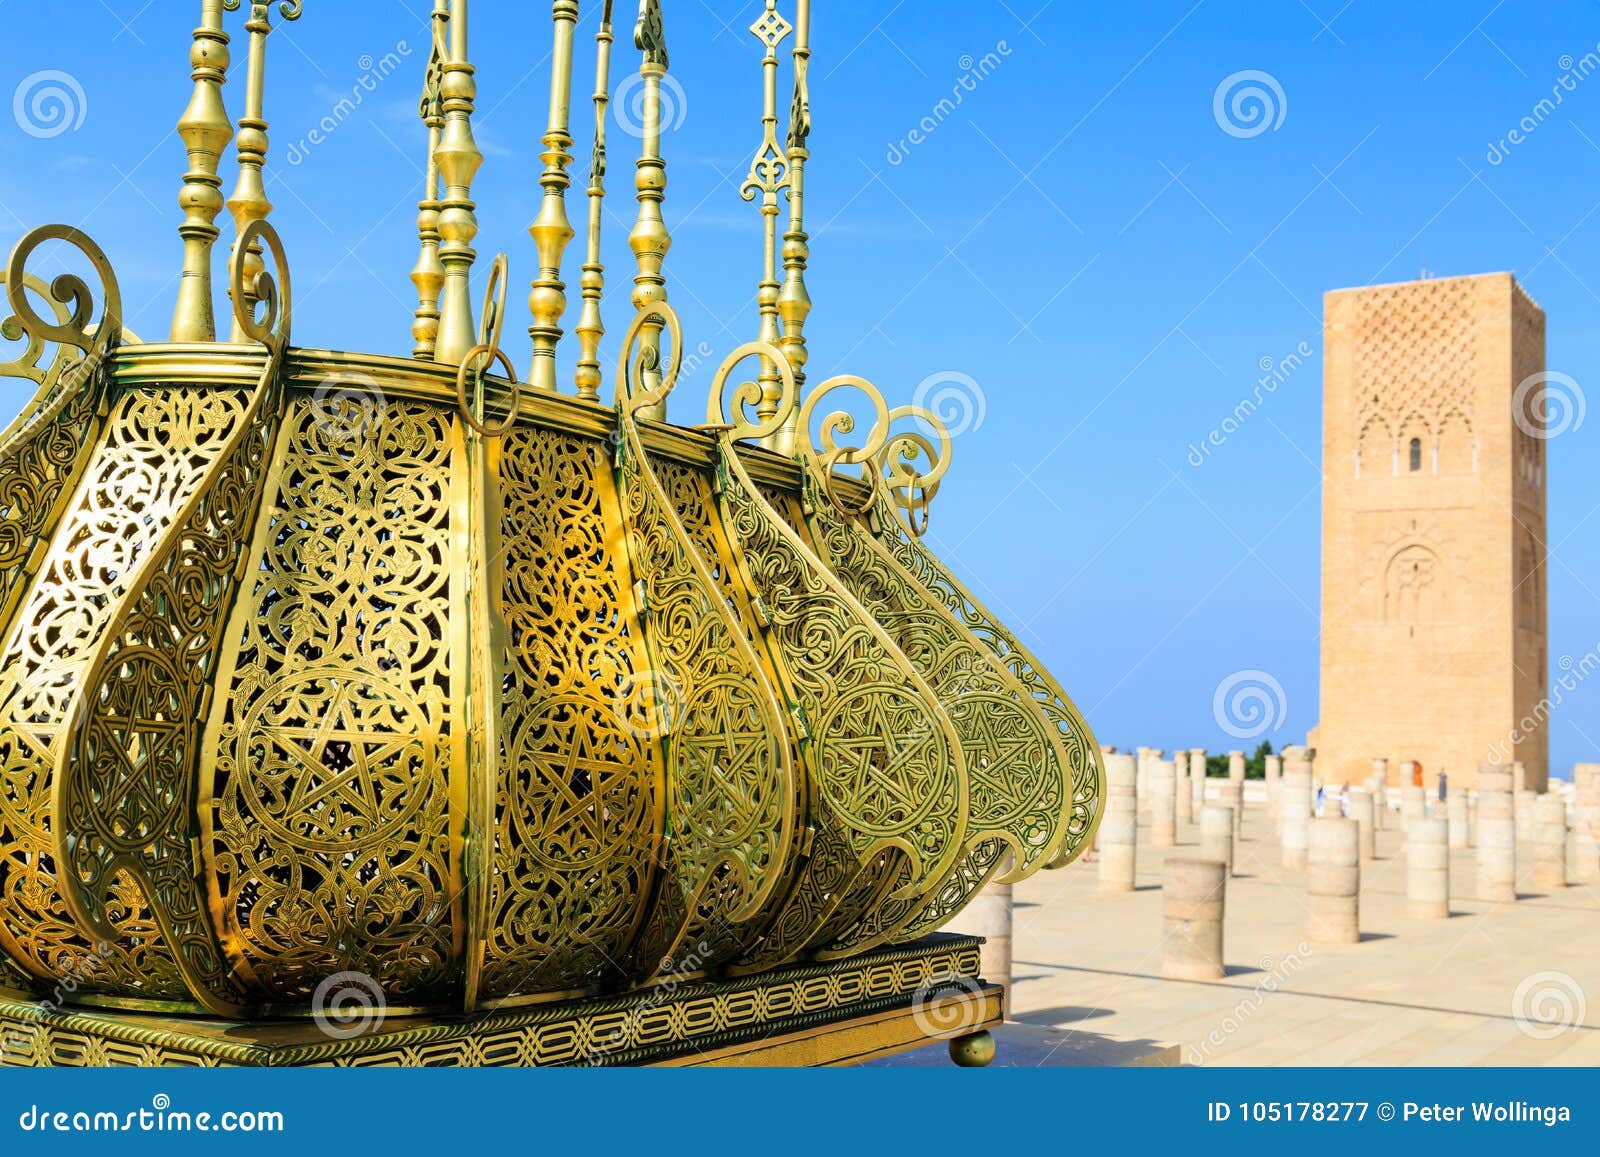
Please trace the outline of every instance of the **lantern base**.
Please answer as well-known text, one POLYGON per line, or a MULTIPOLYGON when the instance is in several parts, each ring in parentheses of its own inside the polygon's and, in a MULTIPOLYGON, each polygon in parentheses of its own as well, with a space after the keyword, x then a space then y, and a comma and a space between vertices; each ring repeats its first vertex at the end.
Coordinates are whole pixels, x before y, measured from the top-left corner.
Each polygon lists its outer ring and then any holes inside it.
POLYGON ((800 965, 753 977, 662 986, 618 996, 567 1001, 473 1016, 389 1018, 348 1039, 333 1038, 312 1020, 240 1023, 121 1012, 55 1008, 18 996, 0 995, 0 1067, 259 1067, 764 1066, 828 1066, 853 1064, 914 1049, 937 1037, 970 1038, 1002 1023, 1005 990, 979 979, 979 938, 939 933, 916 943, 834 962, 800 965))

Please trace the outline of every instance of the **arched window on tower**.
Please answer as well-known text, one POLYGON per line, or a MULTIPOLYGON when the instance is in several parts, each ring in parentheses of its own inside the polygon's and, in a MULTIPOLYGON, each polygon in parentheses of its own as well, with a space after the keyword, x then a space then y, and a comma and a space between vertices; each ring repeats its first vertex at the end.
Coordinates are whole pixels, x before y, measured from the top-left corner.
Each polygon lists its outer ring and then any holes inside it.
POLYGON ((1409 444, 1409 453, 1408 468, 1411 473, 1421 473, 1423 466, 1423 444, 1420 438, 1413 438, 1409 444))

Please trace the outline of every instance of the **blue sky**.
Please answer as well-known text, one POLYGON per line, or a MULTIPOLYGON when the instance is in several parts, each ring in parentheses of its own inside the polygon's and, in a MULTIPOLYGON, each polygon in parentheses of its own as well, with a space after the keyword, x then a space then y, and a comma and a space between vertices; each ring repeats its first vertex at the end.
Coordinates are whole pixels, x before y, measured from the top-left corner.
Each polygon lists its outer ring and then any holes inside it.
MULTIPOLYGON (((843 370, 870 377, 895 400, 950 386, 974 403, 929 539, 1059 675, 1105 743, 1234 747, 1213 716, 1213 695, 1235 672, 1264 671, 1284 692, 1269 740, 1299 742, 1318 714, 1321 295, 1332 287, 1512 269, 1549 314, 1549 369, 1591 381, 1600 332, 1600 75, 1577 80, 1521 144, 1489 154, 1600 42, 1600 6, 1588 0, 1143 0, 1139 3, 926 0, 868 5, 819 4, 813 27, 812 380, 843 370), (1304 346, 1312 355, 1198 468, 1187 459, 1263 375, 1304 346), (1215 96, 1226 77, 1265 72, 1272 128, 1218 117, 1215 96)), ((408 351, 422 135, 415 117, 428 3, 307 1, 303 19, 272 34, 267 112, 273 140, 268 186, 296 271, 298 345, 408 351), (401 60, 317 146, 309 132, 391 54, 401 60)), ((185 160, 172 126, 190 95, 187 55, 198 0, 72 6, 79 26, 63 37, 59 3, 3 0, 2 96, 44 69, 75 77, 73 127, 41 137, 0 116, 0 234, 55 220, 82 225, 108 248, 122 280, 130 325, 147 339, 165 336, 179 265, 176 198, 185 160)), ((760 219, 736 192, 759 140, 760 46, 744 31, 763 5, 668 0, 666 18, 679 106, 669 144, 670 291, 695 349, 721 353, 755 336, 760 219)), ((508 251, 518 290, 534 275, 531 240, 550 37, 545 5, 479 2, 474 19, 479 92, 481 254, 508 251)), ((1600 418, 1564 434, 1550 448, 1551 660, 1578 659, 1600 644, 1600 418)), ((1555 768, 1600 755, 1599 688, 1581 686, 1559 708, 1551 732, 1555 768)), ((607 258, 615 287, 630 275, 631 139, 614 128, 607 258)), ((583 35, 574 117, 581 171, 588 157, 590 48, 583 35)), ((682 383, 672 416, 687 423, 702 417, 706 369, 682 383)), ((520 293, 515 290, 508 348, 526 365, 520 293)), ((623 27, 614 82, 637 64, 623 27)), ((614 335, 628 318, 621 292, 607 300, 614 335)), ((25 392, 3 384, 0 411, 15 412, 25 392)), ((243 61, 242 17, 232 16, 236 62, 243 61)))

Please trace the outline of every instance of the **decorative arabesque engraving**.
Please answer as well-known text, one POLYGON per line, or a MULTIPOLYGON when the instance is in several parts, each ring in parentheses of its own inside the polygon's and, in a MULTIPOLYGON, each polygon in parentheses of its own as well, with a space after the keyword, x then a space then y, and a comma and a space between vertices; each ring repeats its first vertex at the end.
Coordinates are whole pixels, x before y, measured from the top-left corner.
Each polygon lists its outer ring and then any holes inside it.
POLYGON ((878 392, 862 379, 844 376, 822 384, 809 397, 799 420, 802 435, 809 437, 812 416, 821 401, 837 391, 853 390, 873 406, 875 419, 862 447, 840 447, 835 438, 854 429, 854 418, 844 410, 828 416, 822 427, 822 445, 804 452, 804 530, 833 571, 882 626, 938 696, 961 741, 970 779, 969 845, 941 885, 912 899, 886 899, 855 934, 827 947, 828 954, 847 954, 878 942, 913 938, 948 921, 1001 868, 1008 850, 1014 860, 1008 883, 1027 876, 1057 853, 1066 835, 1068 783, 1065 753, 1030 697, 1011 673, 938 602, 853 517, 859 511, 834 494, 834 465, 865 465, 874 487, 878 484, 873 463, 889 437, 889 409, 878 392))
POLYGON ((673 702, 674 717, 655 719, 667 756, 666 816, 669 836, 649 920, 635 950, 635 973, 701 971, 727 963, 755 937, 753 922, 786 875, 796 836, 794 772, 782 705, 714 576, 681 525, 647 458, 634 413, 665 400, 675 382, 682 343, 675 315, 662 305, 641 312, 625 338, 618 376, 619 423, 618 482, 631 566, 638 577, 644 632, 656 679, 673 702), (631 365, 634 348, 646 324, 658 317, 672 335, 672 360, 655 392, 632 389, 631 365))
POLYGON ((949 465, 949 436, 931 415, 903 406, 891 412, 891 422, 913 417, 936 431, 933 439, 916 430, 891 435, 880 464, 887 485, 879 489, 872 509, 863 516, 864 524, 932 597, 945 605, 981 645, 985 646, 1027 690, 1057 736, 1071 775, 1072 791, 1064 806, 1070 812, 1060 849, 1049 866, 1058 868, 1077 859, 1089 846, 1103 812, 1104 768, 1099 748, 1086 722, 1058 683, 1009 630, 978 601, 918 539, 926 526, 927 507, 949 465))

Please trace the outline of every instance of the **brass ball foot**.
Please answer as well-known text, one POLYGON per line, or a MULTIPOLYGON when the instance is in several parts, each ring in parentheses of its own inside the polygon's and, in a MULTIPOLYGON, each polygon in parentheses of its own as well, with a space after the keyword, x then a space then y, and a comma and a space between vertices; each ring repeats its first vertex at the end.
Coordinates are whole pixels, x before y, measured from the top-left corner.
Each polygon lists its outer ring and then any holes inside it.
POLYGON ((948 1045, 948 1050, 952 1061, 959 1067, 986 1067, 992 1063, 996 1055, 996 1043, 992 1034, 986 1030, 973 1034, 951 1039, 948 1045))

